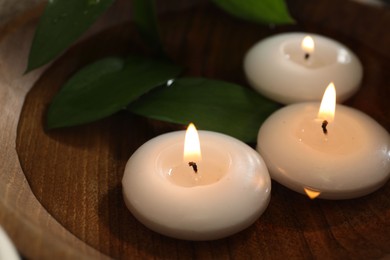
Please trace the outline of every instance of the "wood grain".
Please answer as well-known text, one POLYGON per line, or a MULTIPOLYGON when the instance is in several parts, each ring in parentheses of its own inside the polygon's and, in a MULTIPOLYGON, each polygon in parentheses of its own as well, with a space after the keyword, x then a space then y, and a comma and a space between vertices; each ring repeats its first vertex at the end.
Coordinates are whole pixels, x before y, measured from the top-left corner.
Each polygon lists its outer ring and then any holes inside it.
MULTIPOLYGON (((0 84, 2 112, 0 137, 2 170, 7 169, 0 177, 0 220, 24 255, 33 258, 67 257, 92 258, 108 256, 115 258, 174 259, 184 258, 219 259, 248 259, 255 258, 278 259, 286 258, 323 259, 366 259, 390 257, 390 183, 371 195, 359 199, 342 201, 310 200, 273 182, 271 202, 267 210, 253 226, 231 237, 216 241, 198 242, 182 241, 164 237, 149 230, 136 221, 124 206, 120 184, 125 163, 131 154, 148 139, 176 127, 123 113, 92 124, 48 132, 44 130, 45 111, 52 97, 75 70, 89 62, 104 56, 132 52, 147 52, 137 36, 132 23, 124 23, 91 37, 72 48, 61 58, 45 71, 28 94, 24 103, 23 98, 42 71, 21 78, 32 25, 26 26, 15 35, 14 41, 1 41, 0 58, 2 71, 0 84), (16 134, 19 111, 23 107, 16 134), (25 51, 14 57, 16 49, 25 51), (17 160, 18 155, 23 173, 17 160)), ((390 65, 390 36, 387 29, 390 24, 390 9, 364 6, 350 1, 330 1, 290 0, 289 7, 297 21, 296 25, 274 27, 254 25, 231 17, 205 2, 177 12, 169 8, 159 17, 166 50, 176 62, 188 68, 187 75, 224 79, 246 85, 242 67, 242 58, 247 49, 257 41, 269 35, 287 31, 303 31, 319 33, 334 38, 348 46, 361 58, 365 72, 361 90, 346 103, 365 112, 374 118, 389 131, 390 127, 390 65)))
POLYGON ((0 105, 1 109, 0 120, 0 163, 1 167, 0 184, 0 222, 22 253, 30 257, 47 259, 53 256, 53 252, 59 257, 64 259, 89 256, 98 258, 101 254, 72 235, 52 217, 34 196, 20 166, 16 149, 16 132, 19 116, 25 96, 43 70, 38 70, 25 76, 22 75, 26 65, 26 57, 36 22, 30 21, 32 17, 37 17, 36 11, 35 15, 27 12, 23 16, 29 20, 17 19, 17 24, 24 24, 17 30, 13 30, 7 27, 8 32, 13 32, 3 37, 0 46, 0 105), (43 250, 43 248, 50 248, 50 250, 43 250))

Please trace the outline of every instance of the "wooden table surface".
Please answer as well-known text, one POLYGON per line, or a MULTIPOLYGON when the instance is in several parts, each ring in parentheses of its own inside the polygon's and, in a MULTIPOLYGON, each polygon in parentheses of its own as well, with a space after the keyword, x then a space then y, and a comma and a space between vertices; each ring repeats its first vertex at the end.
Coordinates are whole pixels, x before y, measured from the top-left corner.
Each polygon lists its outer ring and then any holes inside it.
MULTIPOLYGON (((264 214, 249 228, 233 236, 215 241, 195 242, 172 239, 151 231, 138 222, 124 206, 120 183, 126 161, 135 150, 148 140, 162 133, 183 127, 150 120, 122 112, 101 121, 82 126, 45 132, 44 125, 45 112, 53 96, 61 86, 79 67, 104 56, 146 51, 131 22, 117 24, 90 37, 73 47, 43 72, 39 70, 23 78, 21 72, 25 61, 16 64, 19 72, 0 80, 3 85, 26 85, 26 89, 21 89, 14 93, 19 105, 5 101, 1 108, 6 110, 9 116, 0 115, 0 120, 12 129, 0 136, 1 143, 14 137, 19 163, 5 164, 16 157, 1 159, 3 175, 0 180, 0 221, 24 256, 28 258, 81 258, 174 259, 281 259, 285 258, 322 259, 373 259, 390 257, 390 182, 373 194, 357 199, 340 201, 312 200, 273 182, 270 204, 264 214), (8 111, 15 106, 17 112, 8 111)), ((285 26, 260 26, 231 17, 208 2, 181 1, 179 8, 173 7, 174 1, 159 4, 161 30, 166 51, 173 60, 187 68, 185 75, 222 79, 247 86, 242 67, 242 60, 245 53, 255 42, 268 36, 283 32, 301 31, 321 34, 338 40, 354 51, 361 60, 364 67, 364 76, 361 88, 346 104, 367 113, 390 132, 390 7, 379 8, 363 5, 350 1, 322 0, 289 0, 288 6, 297 24, 285 26)), ((29 42, 12 47, 12 41, 4 49, 0 38, 0 65, 7 66, 6 62, 13 62, 15 56, 25 60, 29 42), (12 56, 9 51, 24 53, 12 56)), ((9 39, 31 38, 34 18, 13 26, 20 31, 8 30, 9 39)), ((2 156, 13 149, 12 144, 0 146, 2 156)))

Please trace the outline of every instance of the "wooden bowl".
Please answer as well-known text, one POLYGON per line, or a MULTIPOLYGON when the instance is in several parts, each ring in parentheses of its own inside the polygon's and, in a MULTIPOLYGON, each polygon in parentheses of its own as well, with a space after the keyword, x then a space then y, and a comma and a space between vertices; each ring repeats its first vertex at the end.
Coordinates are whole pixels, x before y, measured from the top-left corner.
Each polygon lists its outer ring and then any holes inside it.
MULTIPOLYGON (((122 201, 120 182, 126 160, 144 142, 156 135, 179 127, 138 117, 124 112, 92 124, 47 132, 44 127, 45 112, 52 97, 66 80, 81 66, 104 56, 146 51, 135 31, 134 26, 127 18, 130 12, 129 1, 118 1, 114 7, 77 43, 52 64, 24 75, 29 48, 37 20, 42 11, 42 6, 28 10, 0 29, 0 154, 1 171, 0 180, 0 222, 24 257, 36 259, 71 258, 143 258, 148 259, 211 258, 326 258, 390 258, 390 182, 373 194, 358 199, 341 201, 310 200, 273 182, 271 202, 263 216, 251 227, 233 236, 221 240, 201 242, 182 241, 165 237, 147 229, 130 214, 122 201)), ((290 31, 306 31, 325 35, 341 42, 353 50, 363 62, 364 76, 361 88, 346 104, 367 113, 390 131, 390 35, 387 30, 390 25, 390 9, 366 6, 351 1, 305 0, 288 1, 288 6, 298 24, 286 26, 260 26, 231 17, 208 2, 187 0, 159 3, 159 16, 164 45, 171 58, 187 68, 186 75, 216 78, 247 85, 242 68, 242 56, 255 42, 269 35, 290 31)))

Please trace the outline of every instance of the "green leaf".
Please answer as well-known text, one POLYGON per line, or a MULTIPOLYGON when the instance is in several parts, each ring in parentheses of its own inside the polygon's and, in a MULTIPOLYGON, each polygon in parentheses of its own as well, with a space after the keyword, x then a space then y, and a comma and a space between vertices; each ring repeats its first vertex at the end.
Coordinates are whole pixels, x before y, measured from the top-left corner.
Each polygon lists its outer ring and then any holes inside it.
POLYGON ((284 0, 212 0, 215 4, 229 13, 240 18, 254 22, 259 23, 265 23, 282 24, 293 23, 294 21, 290 15, 284 0))
POLYGON ((259 128, 263 121, 274 111, 279 107, 279 105, 261 96, 250 89, 226 82, 199 78, 182 78, 174 81, 173 84, 167 87, 157 89, 149 93, 130 105, 128 108, 133 113, 156 119, 175 123, 186 124, 193 121, 199 129, 206 129, 221 132, 233 136, 246 142, 255 142, 259 128))
POLYGON ((68 81, 54 99, 48 111, 47 118, 47 125, 49 129, 54 128, 77 125, 94 121, 110 115, 126 107, 128 104, 157 86, 164 84, 170 79, 174 78, 181 72, 180 68, 166 61, 152 60, 136 56, 131 56, 125 61, 118 58, 107 58, 94 63, 82 69, 68 81))
POLYGON ((158 24, 156 13, 155 2, 154 0, 133 0, 133 12, 134 20, 139 32, 145 40, 156 52, 160 54, 164 53, 159 33, 158 24))
POLYGON ((115 1, 113 0, 49 0, 42 16, 40 20, 36 31, 34 37, 29 56, 27 71, 30 71, 47 63, 56 57, 62 52, 85 31, 89 28, 94 21, 115 1))

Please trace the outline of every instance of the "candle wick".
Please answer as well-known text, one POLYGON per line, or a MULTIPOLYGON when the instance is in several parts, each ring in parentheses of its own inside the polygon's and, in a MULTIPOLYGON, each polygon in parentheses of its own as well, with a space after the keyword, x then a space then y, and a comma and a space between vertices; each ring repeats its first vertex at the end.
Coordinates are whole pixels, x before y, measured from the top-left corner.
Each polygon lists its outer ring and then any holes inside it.
POLYGON ((309 53, 305 53, 305 57, 304 55, 305 60, 308 60, 310 56, 310 54, 309 53))
POLYGON ((198 172, 198 168, 196 163, 194 162, 189 162, 188 165, 193 168, 194 172, 197 173, 198 172))
POLYGON ((327 128, 328 122, 327 120, 324 120, 321 127, 322 127, 323 133, 326 135, 328 132, 326 126, 327 128))

